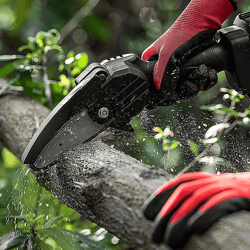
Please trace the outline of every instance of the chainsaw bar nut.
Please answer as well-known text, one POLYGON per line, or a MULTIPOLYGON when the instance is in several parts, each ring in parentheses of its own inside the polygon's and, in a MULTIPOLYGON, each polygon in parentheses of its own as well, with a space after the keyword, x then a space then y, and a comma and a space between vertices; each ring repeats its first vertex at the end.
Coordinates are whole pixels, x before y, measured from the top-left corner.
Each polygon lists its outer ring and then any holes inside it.
POLYGON ((102 107, 98 112, 99 117, 105 119, 103 118, 107 118, 109 115, 109 109, 105 107, 102 107))
POLYGON ((100 74, 99 77, 100 82, 104 83, 106 81, 107 77, 106 78, 105 74, 100 74))

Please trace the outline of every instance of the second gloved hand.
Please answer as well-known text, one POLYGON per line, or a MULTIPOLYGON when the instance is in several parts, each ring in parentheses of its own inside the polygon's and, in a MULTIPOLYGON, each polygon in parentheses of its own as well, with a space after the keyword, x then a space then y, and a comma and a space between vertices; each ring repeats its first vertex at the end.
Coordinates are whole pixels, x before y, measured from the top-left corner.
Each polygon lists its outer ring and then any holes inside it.
POLYGON ((216 220, 225 215, 240 210, 250 210, 250 172, 243 173, 229 173, 217 175, 206 173, 189 173, 180 175, 162 186, 151 195, 145 203, 143 207, 143 213, 146 218, 154 222, 151 233, 152 239, 155 243, 165 243, 173 248, 182 247, 186 242, 189 236, 193 233, 204 233, 216 220))

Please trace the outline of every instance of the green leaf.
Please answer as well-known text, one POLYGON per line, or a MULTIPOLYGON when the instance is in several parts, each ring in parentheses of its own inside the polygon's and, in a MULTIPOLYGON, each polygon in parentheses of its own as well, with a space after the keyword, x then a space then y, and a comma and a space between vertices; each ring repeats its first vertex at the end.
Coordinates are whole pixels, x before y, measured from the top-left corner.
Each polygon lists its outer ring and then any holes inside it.
POLYGON ((45 55, 48 51, 53 50, 58 50, 61 54, 63 51, 63 50, 61 46, 57 45, 53 45, 49 46, 47 45, 44 49, 44 51, 45 55))
POLYGON ((62 72, 64 69, 64 64, 60 64, 58 68, 59 72, 62 72))
POLYGON ((37 39, 37 41, 36 41, 39 47, 42 48, 44 47, 44 44, 42 39, 40 38, 41 39, 37 39))
POLYGON ((216 110, 213 112, 220 114, 227 114, 228 113, 232 115, 237 117, 238 116, 238 112, 237 111, 227 107, 225 108, 216 110))
POLYGON ((43 105, 46 104, 47 100, 45 96, 45 87, 43 83, 33 82, 31 76, 30 72, 26 71, 21 73, 21 76, 19 80, 19 85, 23 86, 24 87, 24 91, 30 98, 43 104, 43 105))
POLYGON ((63 74, 61 75, 60 76, 60 80, 59 85, 62 86, 66 86, 70 85, 70 81, 67 77, 67 76, 63 74))
POLYGON ((3 77, 8 75, 9 74, 14 71, 15 67, 14 69, 14 65, 15 64, 11 63, 9 64, 4 67, 0 69, 0 78, 4 78, 3 77))
POLYGON ((68 58, 66 59, 68 59, 75 56, 75 55, 74 51, 69 51, 66 57, 68 58))
POLYGON ((7 90, 15 83, 19 80, 20 76, 21 75, 17 75, 16 77, 8 82, 5 87, 0 90, 0 96, 7 90))
POLYGON ((0 245, 0 249, 12 249, 14 247, 21 245, 24 240, 25 240, 25 235, 23 231, 23 229, 17 229, 19 230, 15 230, 5 235, 1 238, 0 245))
POLYGON ((89 61, 87 53, 80 53, 75 56, 77 65, 81 70, 87 67, 88 63, 88 59, 89 61))
POLYGON ((163 149, 166 150, 172 150, 176 148, 179 144, 179 142, 178 141, 174 141, 171 145, 167 144, 163 144, 163 149))
POLYGON ((81 246, 85 247, 83 246, 87 245, 91 250, 105 250, 108 248, 101 242, 97 242, 91 239, 90 239, 86 236, 82 234, 75 231, 72 231, 73 234, 75 234, 78 240, 81 244, 81 246))
POLYGON ((239 115, 237 111, 233 109, 228 107, 221 104, 216 104, 218 105, 213 105, 201 106, 200 108, 203 110, 211 111, 212 112, 222 114, 228 113, 232 115, 238 117, 236 116, 240 116, 239 115))
POLYGON ((0 57, 0 61, 8 61, 17 60, 24 59, 27 57, 20 55, 1 55, 0 57))
POLYGON ((216 104, 218 105, 211 105, 201 106, 200 109, 202 110, 215 111, 215 110, 220 109, 224 107, 225 107, 225 106, 221 104, 216 104))
POLYGON ((198 148, 196 144, 196 143, 191 140, 187 141, 190 143, 190 149, 193 154, 195 157, 198 156, 199 152, 198 148))
POLYGON ((178 143, 180 142, 176 141, 171 145, 170 149, 174 149, 180 144, 178 143))
POLYGON ((33 242, 37 244, 40 248, 38 249, 51 250, 55 250, 55 248, 54 248, 50 245, 45 243, 44 240, 42 240, 37 237, 35 238, 33 238, 33 242))
POLYGON ((58 41, 60 40, 60 34, 56 29, 52 29, 47 32, 51 34, 52 34, 57 42, 58 41))
POLYGON ((54 217, 50 219, 45 223, 44 228, 49 228, 55 223, 65 217, 67 216, 57 216, 55 217, 54 217))
POLYGON ((54 83, 50 85, 53 101, 53 105, 55 105, 59 103, 63 98, 64 97, 63 92, 65 87, 63 85, 62 87, 60 83, 54 83))
POLYGON ((169 145, 165 144, 162 144, 163 151, 164 150, 166 151, 169 150, 169 145))
POLYGON ((81 69, 78 67, 74 67, 71 72, 71 74, 74 78, 75 77, 81 73, 81 69))
POLYGON ((34 220, 32 224, 33 224, 33 227, 35 227, 39 225, 43 225, 45 223, 46 219, 46 215, 45 214, 41 214, 37 216, 34 220))
POLYGON ((10 219, 17 219, 22 220, 26 222, 27 222, 26 218, 23 214, 23 216, 19 215, 20 216, 16 215, 2 215, 4 216, 0 216, 0 220, 6 219, 8 217, 10 219))
POLYGON ((204 145, 217 143, 219 139, 220 138, 215 138, 217 137, 213 138, 212 138, 201 140, 204 145))
POLYGON ((34 51, 35 47, 34 49, 34 46, 28 45, 24 45, 20 47, 19 46, 18 51, 21 52, 27 49, 28 50, 34 51))
POLYGON ((20 78, 20 74, 18 74, 15 78, 11 79, 7 84, 6 88, 5 88, 0 91, 0 96, 5 90, 9 89, 9 87, 16 83, 20 78))
POLYGON ((53 239, 55 241, 63 248, 61 249, 69 250, 67 249, 81 250, 83 250, 82 249, 79 242, 77 241, 76 237, 72 232, 72 231, 62 228, 58 227, 53 227, 55 228, 45 228, 37 230, 38 231, 53 239))

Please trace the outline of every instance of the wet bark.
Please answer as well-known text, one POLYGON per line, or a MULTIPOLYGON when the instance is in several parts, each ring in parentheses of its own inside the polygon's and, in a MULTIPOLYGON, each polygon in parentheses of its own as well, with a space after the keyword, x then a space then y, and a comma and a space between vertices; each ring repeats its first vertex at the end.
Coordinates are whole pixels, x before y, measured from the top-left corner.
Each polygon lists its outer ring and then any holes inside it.
MULTIPOLYGON (((135 249, 168 249, 164 246, 158 246, 151 244, 149 237, 150 223, 144 219, 141 213, 141 207, 145 200, 154 190, 173 177, 161 169, 146 165, 125 154, 119 150, 119 142, 115 144, 113 132, 107 132, 97 139, 73 148, 64 154, 55 165, 42 171, 33 171, 39 181, 45 181, 46 185, 56 193, 62 202, 115 235, 135 249)), ((49 112, 47 109, 24 96, 10 95, 0 98, 0 141, 16 155, 20 157, 33 133, 49 112)), ((217 222, 206 232, 202 235, 193 235, 183 249, 187 250, 192 249, 250 249, 249 232, 250 217, 248 212, 242 211, 225 217, 217 222)))

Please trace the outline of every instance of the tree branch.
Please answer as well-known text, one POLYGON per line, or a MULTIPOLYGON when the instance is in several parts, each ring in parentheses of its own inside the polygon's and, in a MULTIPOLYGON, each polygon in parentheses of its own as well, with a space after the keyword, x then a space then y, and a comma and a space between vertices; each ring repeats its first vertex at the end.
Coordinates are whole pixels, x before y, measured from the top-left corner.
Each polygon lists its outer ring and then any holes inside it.
MULTIPOLYGON (((110 146, 100 140, 108 141, 112 144, 113 133, 106 131, 105 136, 101 135, 98 140, 94 140, 71 149, 63 155, 55 165, 42 171, 33 171, 38 180, 45 180, 47 186, 51 187, 62 202, 115 235, 128 244, 136 249, 168 249, 163 246, 158 246, 151 244, 149 237, 150 223, 144 219, 141 213, 141 207, 147 197, 157 188, 172 178, 172 176, 162 169, 146 165, 125 154, 119 150, 119 144, 116 143, 117 149, 110 146)), ((47 109, 23 96, 9 95, 0 99, 0 121, 1 125, 0 134, 0 141, 15 154, 20 157, 34 131, 49 112, 47 109)), ((226 216, 213 225, 207 232, 202 235, 193 235, 183 250, 197 249, 195 250, 208 249, 236 249, 240 246, 244 249, 249 249, 250 245, 247 236, 250 220, 250 215, 246 212, 238 212, 230 216, 226 216)))

